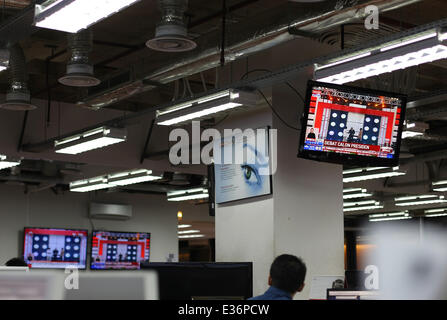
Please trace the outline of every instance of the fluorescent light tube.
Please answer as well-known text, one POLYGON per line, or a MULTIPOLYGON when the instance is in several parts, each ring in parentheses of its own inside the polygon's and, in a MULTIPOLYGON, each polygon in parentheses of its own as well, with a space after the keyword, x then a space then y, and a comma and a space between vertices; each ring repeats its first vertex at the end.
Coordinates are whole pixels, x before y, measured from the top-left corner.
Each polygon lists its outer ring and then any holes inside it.
POLYGON ((125 172, 120 173, 112 174, 107 177, 108 183, 112 185, 121 186, 135 184, 143 182, 158 180, 162 178, 161 176, 152 175, 152 170, 141 169, 140 170, 136 170, 125 172))
POLYGON ((379 214, 375 214, 369 215, 369 221, 372 222, 386 221, 401 220, 411 219, 413 218, 409 215, 408 211, 400 211, 402 212, 383 213, 379 214))
POLYGON ((156 123, 159 125, 166 125, 166 126, 183 124, 195 120, 207 119, 215 116, 220 113, 242 106, 252 106, 256 104, 257 99, 257 95, 251 92, 239 91, 232 89, 229 89, 199 98, 194 99, 159 110, 157 110, 156 123))
POLYGON ((183 228, 187 228, 192 226, 193 225, 185 224, 182 224, 178 225, 179 230, 180 229, 183 228))
POLYGON ((1 72, 7 69, 7 67, 2 65, 0 65, 0 72, 1 72))
POLYGON ((1 155, 0 153, 0 170, 2 170, 8 168, 9 168, 20 165, 21 163, 21 161, 19 160, 11 159, 6 156, 7 155, 1 155))
POLYGON ((49 0, 40 5, 36 5, 35 12, 35 19, 34 24, 38 27, 74 33, 87 28, 105 18, 118 12, 141 0, 55 0, 49 0))
POLYGON ((378 205, 364 206, 354 207, 344 208, 343 211, 344 212, 361 211, 368 210, 383 209, 383 205, 377 204, 378 205))
POLYGON ((180 235, 177 237, 181 239, 192 238, 200 238, 205 236, 201 234, 197 234, 199 235, 180 235))
POLYGON ((372 193, 368 193, 366 189, 358 188, 351 188, 353 189, 349 189, 343 190, 343 198, 344 200, 349 199, 353 199, 360 198, 369 197, 373 195, 372 193))
POLYGON ((445 200, 444 196, 434 195, 421 195, 419 196, 412 196, 395 198, 395 205, 398 206, 416 206, 430 204, 446 203, 447 201, 447 200, 445 200))
POLYGON ((178 234, 187 234, 194 233, 198 233, 201 231, 199 230, 185 230, 181 231, 178 231, 178 234))
POLYGON ((349 170, 343 171, 343 182, 346 183, 376 179, 388 177, 399 176, 404 175, 407 173, 399 170, 399 167, 388 168, 384 168, 380 167, 381 168, 367 168, 361 169, 349 170))
POLYGON ((196 188, 192 189, 184 190, 172 191, 167 193, 167 200, 170 201, 184 201, 188 200, 205 199, 209 197, 208 190, 203 188, 196 188))
POLYGON ((444 180, 442 181, 433 182, 432 184, 432 187, 433 191, 442 192, 446 192, 447 190, 447 180, 444 180))
POLYGON ((94 178, 77 181, 70 183, 69 187, 71 192, 87 192, 96 190, 105 189, 111 187, 107 182, 107 179, 104 177, 96 177, 94 178))
POLYGON ((374 204, 378 203, 374 200, 366 200, 368 201, 351 202, 344 202, 343 205, 344 207, 348 207, 359 206, 370 204, 374 204))
POLYGON ((438 217, 447 216, 447 208, 439 208, 435 209, 429 209, 424 211, 425 215, 425 217, 438 217))
POLYGON ((402 132, 402 139, 410 138, 418 136, 423 136, 424 133, 420 132, 408 131, 406 130, 402 132))
POLYGON ((101 127, 96 129, 80 134, 55 141, 55 153, 73 154, 77 154, 96 149, 105 147, 114 144, 126 141, 127 138, 125 129, 105 127, 101 127))
POLYGON ((332 63, 325 65, 317 66, 315 72, 315 79, 324 82, 338 84, 342 84, 406 68, 438 60, 447 58, 447 46, 443 41, 441 36, 436 36, 440 33, 431 31, 429 34, 423 34, 414 38, 407 38, 398 43, 394 43, 384 47, 379 50, 371 49, 371 55, 360 55, 349 60, 341 59, 341 63, 336 64, 332 63))

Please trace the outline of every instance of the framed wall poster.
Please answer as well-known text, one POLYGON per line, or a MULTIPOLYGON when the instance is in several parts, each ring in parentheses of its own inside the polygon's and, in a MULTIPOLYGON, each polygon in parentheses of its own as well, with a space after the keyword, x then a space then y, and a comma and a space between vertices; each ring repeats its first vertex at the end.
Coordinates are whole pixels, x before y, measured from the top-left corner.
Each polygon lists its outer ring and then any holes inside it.
POLYGON ((214 169, 214 179, 215 203, 220 204, 250 198, 272 194, 271 164, 270 162, 269 127, 255 129, 249 129, 244 131, 240 134, 235 134, 225 137, 220 141, 215 141, 214 148, 214 156, 215 160, 214 169))

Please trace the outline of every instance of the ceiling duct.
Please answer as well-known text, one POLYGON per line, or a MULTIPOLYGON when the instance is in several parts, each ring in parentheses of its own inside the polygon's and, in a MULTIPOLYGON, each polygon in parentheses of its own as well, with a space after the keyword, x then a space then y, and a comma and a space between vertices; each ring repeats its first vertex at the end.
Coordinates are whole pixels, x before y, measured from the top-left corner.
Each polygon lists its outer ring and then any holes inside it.
POLYGON ((188 7, 188 0, 158 0, 159 6, 162 16, 161 22, 157 25, 154 38, 146 42, 146 46, 156 51, 169 52, 181 52, 193 50, 197 45, 196 43, 187 37, 187 29, 185 21, 185 12, 188 7))
MULTIPOLYGON (((337 1, 333 0, 319 3, 284 5, 257 16, 249 21, 228 26, 227 33, 233 36, 228 39, 225 49, 225 60, 229 62, 247 57, 252 54, 268 49, 296 38, 293 33, 315 34, 366 16, 365 8, 369 5, 376 5, 381 13, 421 1, 419 0, 363 0, 351 1, 341 0, 337 1), (267 20, 275 22, 266 25, 267 20)), ((135 95, 155 88, 159 84, 164 84, 217 67, 221 64, 220 31, 201 36, 200 41, 200 52, 195 51, 183 54, 181 58, 176 57, 168 61, 166 65, 160 68, 157 64, 146 63, 144 59, 132 67, 136 72, 131 84, 125 83, 121 85, 105 88, 101 91, 89 92, 88 96, 77 103, 82 106, 95 109, 102 108, 135 95), (132 90, 123 90, 123 87, 132 87, 132 90)))
POLYGON ((31 103, 31 98, 27 83, 28 77, 26 69, 26 62, 24 52, 20 45, 16 43, 9 48, 10 52, 9 64, 10 78, 11 76, 10 87, 6 95, 6 102, 0 105, 0 108, 17 111, 32 110, 37 107, 31 103))
POLYGON ((101 81, 93 76, 93 66, 89 60, 89 55, 92 48, 92 32, 89 30, 84 30, 74 34, 68 34, 68 45, 71 51, 71 58, 67 65, 66 75, 60 78, 59 82, 65 85, 77 87, 89 87, 98 85, 101 81))

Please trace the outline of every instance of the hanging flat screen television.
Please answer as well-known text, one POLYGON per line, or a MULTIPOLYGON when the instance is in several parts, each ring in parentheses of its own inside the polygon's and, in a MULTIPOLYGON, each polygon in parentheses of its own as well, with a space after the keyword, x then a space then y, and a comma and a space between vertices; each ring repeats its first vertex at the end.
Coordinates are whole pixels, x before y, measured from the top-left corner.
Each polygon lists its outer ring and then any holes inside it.
POLYGON ((304 111, 298 156, 307 159, 351 165, 385 167, 398 165, 402 131, 407 99, 405 95, 342 85, 338 85, 309 81, 307 89, 306 102, 304 111))
POLYGON ((149 262, 150 250, 150 233, 105 231, 95 230, 92 235, 91 258, 91 269, 100 270, 120 269, 129 270, 140 269, 140 264, 143 262, 149 262))
POLYGON ((86 264, 88 234, 88 230, 61 229, 51 228, 27 228, 24 229, 24 258, 30 268, 58 268, 75 267, 79 269, 86 269, 86 264))

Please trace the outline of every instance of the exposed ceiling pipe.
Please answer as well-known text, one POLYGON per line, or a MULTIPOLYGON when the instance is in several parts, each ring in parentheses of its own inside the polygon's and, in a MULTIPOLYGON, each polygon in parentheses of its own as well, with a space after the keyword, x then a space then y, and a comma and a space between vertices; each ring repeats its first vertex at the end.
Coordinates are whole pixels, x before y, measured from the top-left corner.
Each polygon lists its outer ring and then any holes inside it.
POLYGON ((155 33, 155 38, 151 39, 146 42, 146 46, 156 51, 169 52, 181 52, 193 50, 197 45, 196 43, 187 37, 187 29, 185 19, 185 12, 188 7, 188 0, 159 0, 158 2, 160 10, 162 14, 161 22, 157 25, 155 33))
POLYGON ((66 75, 60 78, 59 82, 67 86, 82 87, 89 87, 98 85, 101 81, 93 76, 93 66, 90 62, 89 55, 92 49, 92 33, 89 29, 73 34, 67 34, 68 45, 71 51, 71 57, 67 65, 66 75))
MULTIPOLYGON (((232 37, 225 49, 225 58, 227 62, 239 59, 291 40, 297 37, 292 33, 303 33, 307 34, 322 31, 366 16, 365 8, 369 5, 376 5, 382 13, 387 11, 421 1, 419 0, 359 0, 355 1, 334 0, 321 3, 299 4, 291 4, 281 7, 277 10, 272 10, 265 15, 261 15, 247 22, 228 27, 228 32, 232 37), (266 21, 274 21, 274 24, 264 27, 266 21)), ((104 107, 156 87, 154 83, 163 84, 217 67, 221 62, 221 49, 219 43, 220 31, 210 35, 202 37, 199 44, 200 52, 194 52, 172 60, 164 67, 158 69, 152 64, 144 62, 132 67, 134 75, 132 81, 111 89, 107 88, 100 92, 92 94, 77 104, 95 109, 104 107)))
POLYGON ((31 98, 27 83, 28 77, 26 69, 26 62, 24 52, 20 45, 16 43, 9 48, 10 52, 9 66, 10 78, 10 87, 6 95, 6 99, 5 103, 1 104, 0 108, 17 111, 32 110, 37 107, 31 103, 31 98))

